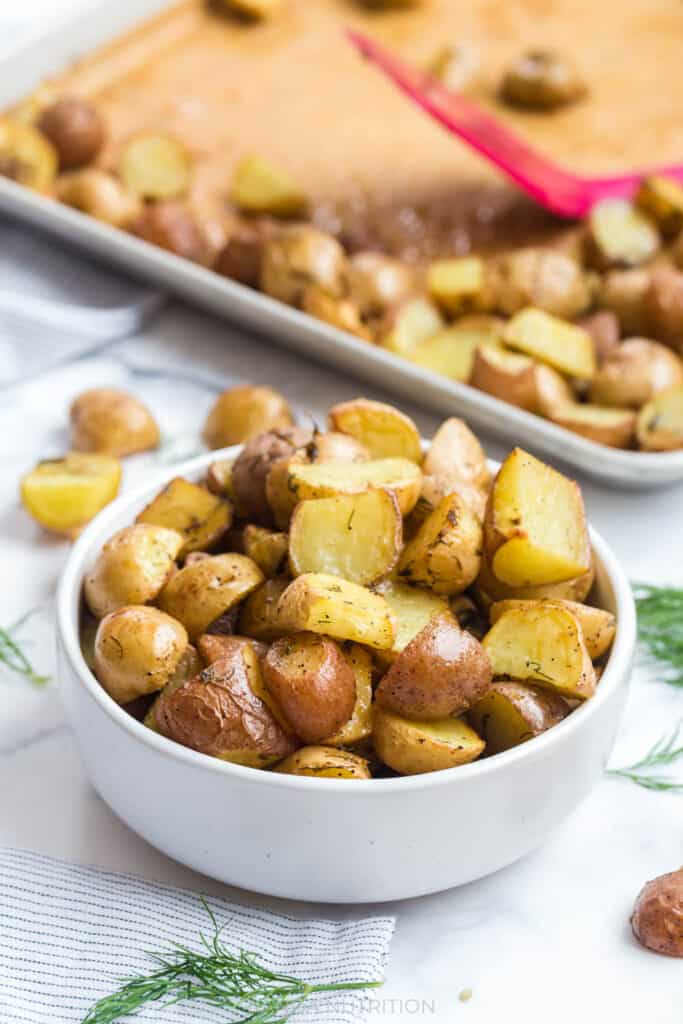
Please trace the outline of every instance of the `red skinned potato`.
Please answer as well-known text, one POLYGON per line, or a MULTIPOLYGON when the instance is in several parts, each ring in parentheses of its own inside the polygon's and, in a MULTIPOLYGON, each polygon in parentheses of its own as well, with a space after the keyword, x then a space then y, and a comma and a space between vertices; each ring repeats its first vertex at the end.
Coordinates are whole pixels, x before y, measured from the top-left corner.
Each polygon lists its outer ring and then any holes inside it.
POLYGON ((376 692, 376 700, 386 710, 414 719, 423 720, 438 719, 461 713, 484 697, 490 688, 492 680, 491 666, 488 657, 480 644, 472 635, 462 630, 453 616, 447 612, 434 617, 400 653, 380 682, 376 692))
POLYGON ((356 696, 356 684, 353 671, 338 645, 327 637, 312 633, 299 633, 289 637, 283 637, 272 644, 266 656, 263 667, 265 685, 294 731, 306 743, 317 743, 332 735, 346 723, 353 713, 356 696))
POLYGON ((668 267, 663 266, 654 270, 651 275, 648 288, 645 294, 644 306, 646 319, 654 337, 668 344, 683 354, 683 273, 668 267))
POLYGON ((58 154, 60 170, 68 170, 83 166, 91 162, 99 152, 105 142, 106 130, 103 120, 93 105, 86 100, 71 96, 63 96, 43 111, 38 121, 38 127, 54 146, 58 154))
POLYGON ((140 214, 130 225, 131 232, 141 239, 176 255, 197 263, 206 263, 209 258, 209 247, 193 214, 183 202, 170 199, 147 205, 140 214))
POLYGON ((643 946, 657 953, 677 957, 683 957, 683 868, 676 871, 662 875, 646 883, 637 898, 631 920, 631 924, 634 935, 643 946))
POLYGON ((301 428, 293 427, 263 433, 247 442, 232 466, 231 481, 236 500, 247 517, 267 526, 273 525, 273 514, 266 493, 266 482, 271 469, 281 460, 290 458, 311 440, 311 431, 301 428))

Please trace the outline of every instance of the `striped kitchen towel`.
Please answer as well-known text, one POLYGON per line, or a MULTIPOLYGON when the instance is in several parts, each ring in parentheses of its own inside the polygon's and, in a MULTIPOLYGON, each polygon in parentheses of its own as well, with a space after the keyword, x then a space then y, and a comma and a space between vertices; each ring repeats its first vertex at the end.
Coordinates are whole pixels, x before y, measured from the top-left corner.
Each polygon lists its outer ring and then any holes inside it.
MULTIPOLYGON (((168 954, 175 942, 199 950, 199 932, 211 935, 213 926, 197 893, 125 875, 65 863, 37 853, 0 848, 0 1021, 4 1024, 80 1024, 89 1008, 99 999, 118 989, 121 980, 157 969, 145 951, 168 954)), ((358 920, 305 919, 231 903, 210 896, 207 901, 221 928, 221 942, 236 952, 242 949, 257 953, 260 962, 269 969, 318 984, 380 980, 384 973, 395 919, 388 917, 370 917, 358 920)), ((292 1020, 300 1024, 353 1024, 367 1019, 373 1004, 373 990, 314 995, 297 1010, 292 1020)), ((123 1020, 151 1024, 224 1024, 235 1019, 222 1010, 194 1001, 167 1007, 155 1002, 123 1020)))

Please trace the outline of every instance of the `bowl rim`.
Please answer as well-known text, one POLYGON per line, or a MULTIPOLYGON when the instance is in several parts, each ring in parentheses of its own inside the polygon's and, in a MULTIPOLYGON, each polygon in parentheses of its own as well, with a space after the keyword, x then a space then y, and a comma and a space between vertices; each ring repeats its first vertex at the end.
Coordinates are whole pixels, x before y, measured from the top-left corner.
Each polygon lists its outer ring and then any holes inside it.
MULTIPOLYGON (((84 572, 95 552, 115 531, 110 525, 126 510, 142 504, 177 476, 192 478, 214 461, 236 457, 242 444, 207 452, 166 468, 109 504, 91 521, 73 546, 59 580, 56 599, 58 641, 79 684, 116 727, 127 733, 131 740, 142 744, 155 753, 196 768, 257 785, 267 785, 288 790, 308 790, 312 787, 327 792, 345 791, 366 797, 466 783, 470 779, 506 770, 516 763, 539 759, 554 745, 568 739, 591 718, 619 687, 626 684, 629 679, 636 638, 636 612, 631 586, 614 553, 600 534, 589 524, 590 542, 614 593, 617 623, 615 638, 596 693, 555 726, 529 741, 480 761, 427 773, 386 779, 349 780, 298 776, 252 768, 217 759, 186 747, 149 729, 128 713, 110 697, 87 666, 81 650, 78 625, 84 572)), ((489 466, 494 472, 501 463, 488 459, 489 466)))

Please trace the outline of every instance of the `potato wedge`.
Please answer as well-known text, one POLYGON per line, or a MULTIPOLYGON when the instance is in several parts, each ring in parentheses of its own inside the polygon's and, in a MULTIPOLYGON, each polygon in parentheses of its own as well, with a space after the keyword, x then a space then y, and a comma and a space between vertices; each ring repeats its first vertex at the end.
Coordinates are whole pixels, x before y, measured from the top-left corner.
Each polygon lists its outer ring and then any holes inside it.
POLYGON ((417 502, 420 492, 422 477, 421 469, 412 461, 404 458, 388 458, 364 462, 309 465, 292 464, 288 471, 288 487, 298 501, 362 493, 372 488, 385 488, 395 493, 402 515, 407 515, 417 502))
POLYGON ((581 626, 586 647, 592 660, 596 660, 604 655, 611 647, 616 631, 616 620, 614 615, 602 609, 571 600, 547 599, 539 601, 532 601, 516 599, 508 599, 494 603, 489 610, 491 625, 495 624, 504 612, 513 609, 523 610, 529 607, 539 604, 543 607, 552 606, 563 607, 573 614, 581 626))
POLYGON ((661 176, 652 176, 643 181, 635 197, 636 206, 657 225, 662 235, 669 239, 676 237, 683 227, 683 186, 672 179, 661 176))
POLYGON ((307 197, 288 172, 255 153, 242 158, 235 168, 230 190, 230 200, 242 211, 252 214, 268 214, 275 217, 295 217, 305 212, 307 205, 307 197))
POLYGON ((309 632, 293 634, 275 641, 270 647, 263 663, 263 677, 266 688, 282 711, 292 731, 306 743, 316 743, 340 729, 351 717, 356 699, 356 686, 354 673, 337 644, 328 637, 309 632))
POLYGON ((84 586, 84 596, 89 609, 98 619, 125 605, 143 605, 154 600, 165 584, 175 567, 175 560, 183 544, 183 538, 178 532, 149 524, 137 524, 124 528, 113 535, 103 547, 94 565, 85 577, 84 586))
POLYGON ((540 415, 550 418, 567 404, 574 402, 574 393, 565 377, 548 365, 541 363, 535 363, 533 373, 533 382, 534 396, 532 409, 540 415))
POLYGON ((389 574, 398 561, 402 545, 402 517, 394 492, 380 489, 373 489, 360 494, 340 495, 334 497, 304 501, 297 505, 290 524, 289 545, 289 566, 293 577, 306 573, 327 573, 366 586, 378 582, 389 574))
POLYGON ((494 602, 507 599, 534 600, 566 600, 582 602, 586 599, 593 585, 595 574, 591 556, 591 566, 589 570, 574 578, 560 583, 529 586, 510 586, 497 579, 492 572, 484 552, 480 573, 474 587, 477 600, 483 608, 488 608, 494 602))
POLYGON ((328 746, 316 745, 303 747, 285 759, 275 768, 276 772, 307 777, 345 779, 370 779, 371 775, 367 760, 357 755, 328 746))
POLYGON ((183 144, 176 138, 169 135, 150 133, 143 133, 132 138, 126 143, 121 151, 118 164, 119 177, 131 191, 146 199, 161 200, 178 198, 186 194, 190 184, 191 162, 189 154, 183 144))
POLYGON ((414 637, 436 616, 449 610, 448 602, 443 598, 417 587, 412 586, 391 578, 380 585, 378 591, 388 604, 394 616, 396 624, 396 635, 392 648, 379 652, 382 662, 393 661, 414 637))
POLYGON ((505 329, 503 339, 508 346, 547 363, 561 372, 580 379, 590 380, 596 371, 596 361, 593 340, 587 331, 538 309, 529 307, 512 316, 505 329))
POLYGON ((98 627, 95 642, 94 659, 95 673, 102 686, 117 703, 125 704, 139 697, 162 689, 176 668, 187 646, 188 636, 181 623, 157 608, 130 605, 119 608, 102 619, 98 627))
POLYGON ((461 719, 449 717, 438 721, 413 721, 395 714, 381 707, 376 707, 372 739, 378 758, 395 771, 404 775, 418 774, 460 766, 477 759, 484 751, 485 743, 469 725, 461 719))
POLYGON ((596 674, 587 649, 579 622, 567 608, 553 605, 538 605, 534 607, 510 609, 502 614, 483 640, 483 647, 490 659, 494 676, 531 683, 570 698, 583 700, 592 696, 596 687, 596 674))
POLYGON ((398 714, 421 720, 432 720, 458 714, 470 707, 484 696, 490 687, 492 679, 490 662, 480 643, 470 634, 462 630, 457 621, 449 611, 432 618, 422 630, 410 641, 392 664, 380 682, 375 694, 376 702, 384 708, 398 714))
POLYGON ((445 323, 438 310, 430 301, 424 298, 413 298, 390 310, 384 322, 379 329, 379 338, 381 346, 398 355, 408 358, 420 343, 436 334, 445 327, 445 323))
POLYGON ((369 453, 372 459, 403 458, 418 463, 422 462, 422 452, 419 432, 412 419, 392 406, 384 403, 363 398, 337 404, 329 410, 328 417, 330 430, 349 435, 357 440, 369 453))
POLYGON ((599 201, 592 208, 588 218, 587 256, 592 265, 602 270, 637 266, 651 259, 660 247, 660 236, 651 218, 627 200, 617 198, 599 201))
POLYGON ((87 523, 106 505, 115 498, 118 492, 121 478, 121 464, 116 458, 103 454, 86 454, 71 451, 63 459, 39 462, 37 466, 22 477, 20 490, 22 503, 33 519, 48 530, 74 538, 87 523))
POLYGON ((492 297, 485 262, 474 255, 455 259, 440 259, 433 262, 427 268, 426 284, 430 297, 443 312, 451 318, 472 313, 486 312, 492 306, 492 297))
POLYGON ((584 507, 580 489, 576 483, 517 447, 503 463, 496 477, 489 499, 484 526, 484 545, 494 576, 503 583, 515 587, 560 583, 577 577, 590 570, 591 554, 584 507))
POLYGON ((264 581, 263 573, 250 558, 239 554, 222 554, 206 558, 185 567, 173 575, 159 595, 158 600, 159 607, 184 625, 193 641, 202 634, 208 632, 213 622, 245 598, 264 581))
POLYGON ((621 329, 618 317, 610 310, 599 310, 581 318, 577 323, 591 334, 594 344, 598 368, 602 366, 606 360, 612 357, 617 351, 620 345, 621 335, 621 329))
POLYGON ((568 403, 561 406, 548 417, 554 423, 595 442, 611 447, 623 449, 632 446, 636 425, 636 413, 630 409, 587 404, 568 403))
POLYGON ((56 177, 58 166, 58 156, 55 148, 44 135, 31 125, 6 117, 0 117, 0 176, 6 177, 35 191, 45 193, 49 191, 56 177))
POLYGON ((683 447, 683 387, 679 386, 658 394, 642 408, 638 416, 636 429, 639 446, 646 451, 672 451, 683 447))
POLYGON ((242 607, 238 623, 239 632, 246 636, 268 643, 288 632, 285 622, 278 612, 278 605, 280 597, 289 585, 290 580, 284 577, 275 577, 262 584, 248 596, 242 607))
POLYGON ((422 586, 436 594, 448 596, 462 592, 476 579, 480 571, 483 533, 480 519, 459 494, 454 493, 443 498, 405 547, 398 564, 398 574, 405 582, 422 586))
POLYGON ((300 576, 290 584, 280 597, 276 611, 278 618, 284 622, 289 631, 308 631, 325 634, 340 640, 349 640, 382 650, 392 648, 395 638, 395 621, 389 606, 384 598, 356 584, 331 575, 308 573, 300 576))
POLYGON ((342 646, 342 653, 353 673, 355 684, 355 699, 352 714, 338 730, 324 740, 326 746, 342 746, 360 742, 368 737, 372 731, 372 710, 373 690, 372 683, 373 659, 369 652, 357 644, 349 643, 342 646))
POLYGON ((275 576, 282 567, 287 555, 289 544, 289 539, 286 533, 272 531, 254 524, 247 524, 243 532, 243 542, 244 554, 251 558, 259 567, 265 576, 269 578, 275 576))
POLYGON ((592 300, 588 277, 578 261, 568 254, 549 248, 526 247, 509 252, 497 257, 490 263, 489 270, 494 306, 509 317, 530 305, 558 317, 573 319, 586 310, 592 300))
POLYGON ((498 346, 482 345, 475 352, 470 383, 473 387, 522 409, 533 410, 536 405, 536 381, 535 372, 538 364, 531 357, 506 350, 498 346))
POLYGON ((215 544, 231 525, 233 512, 231 503, 212 494, 205 488, 177 476, 136 517, 136 523, 149 523, 175 530, 183 536, 184 542, 180 554, 180 558, 192 551, 206 549, 215 544))
POLYGON ((452 417, 443 422, 434 436, 423 462, 423 470, 425 474, 452 480, 455 485, 462 483, 470 485, 484 492, 489 490, 491 483, 491 474, 485 454, 480 442, 463 420, 452 417))
POLYGON ((570 707, 562 696, 514 681, 494 683, 487 695, 468 711, 468 720, 485 742, 488 755, 495 754, 512 748, 540 734, 558 723, 569 713, 570 707))
POLYGON ((209 448, 215 449, 243 443, 264 432, 290 427, 294 421, 291 408, 284 396, 270 387, 243 385, 223 391, 217 398, 208 415, 203 428, 202 436, 209 448))
POLYGON ((424 475, 420 497, 409 517, 404 521, 404 535, 407 540, 412 540, 426 520, 438 506, 443 499, 455 493, 459 496, 480 522, 483 521, 487 502, 487 496, 485 492, 469 484, 458 482, 446 476, 424 475))
POLYGON ((406 357, 414 364, 454 380, 469 382, 472 374, 476 352, 482 343, 482 334, 455 325, 444 329, 420 342, 414 348, 406 357))

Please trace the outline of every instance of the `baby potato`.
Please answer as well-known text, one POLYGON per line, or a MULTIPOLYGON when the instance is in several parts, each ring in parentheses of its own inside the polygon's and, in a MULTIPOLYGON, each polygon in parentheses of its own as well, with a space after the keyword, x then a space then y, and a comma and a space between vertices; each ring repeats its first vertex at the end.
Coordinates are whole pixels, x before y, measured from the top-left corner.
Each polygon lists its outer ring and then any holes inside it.
POLYGON ((595 351, 591 336, 583 329, 530 306, 514 315, 508 322, 503 335, 503 341, 510 347, 542 361, 566 375, 588 380, 594 375, 596 367, 595 351))
POLYGON ((419 342, 411 352, 406 355, 407 359, 417 365, 454 380, 470 382, 476 353, 478 349, 488 342, 495 344, 497 340, 493 330, 482 325, 481 329, 473 325, 475 321, 489 321, 494 322, 497 318, 472 316, 462 318, 454 325, 441 330, 436 334, 419 342), (472 328, 466 325, 471 322, 472 328))
POLYGON ((550 111, 576 102, 586 94, 587 88, 577 69, 566 55, 550 50, 531 50, 521 54, 506 72, 501 82, 500 91, 501 98, 509 104, 532 110, 550 111))
POLYGON ((646 451, 672 451, 683 447, 683 387, 679 386, 659 393, 641 409, 637 419, 636 432, 639 446, 646 451))
POLYGON ((271 470, 281 461, 285 462, 310 441, 312 436, 311 431, 296 427, 286 427, 275 430, 268 431, 249 440, 233 463, 231 473, 231 482, 236 502, 249 518, 263 525, 270 526, 273 521, 273 512, 267 496, 266 485, 271 470))
POLYGON ((636 938, 645 947, 657 953, 677 957, 683 957, 683 868, 673 872, 662 875, 646 883, 638 895, 631 918, 631 927, 636 938))
POLYGON ((625 449, 632 445, 636 423, 636 413, 629 409, 581 403, 566 403, 548 414, 548 418, 553 422, 592 441, 614 448, 625 449))
POLYGON ((267 386, 242 385, 223 391, 216 400, 208 415, 201 435, 209 448, 215 449, 245 442, 258 435, 268 431, 274 431, 291 426, 294 421, 290 405, 282 394, 267 386))
POLYGON ((612 313, 617 317, 622 332, 627 335, 645 335, 649 333, 650 316, 648 294, 651 284, 652 271, 643 267, 627 270, 611 270, 603 276, 598 293, 598 304, 612 313))
POLYGON ((356 584, 335 576, 319 573, 307 573, 296 578, 282 593, 276 609, 277 619, 283 623, 287 632, 312 632, 324 634, 339 640, 350 640, 379 650, 392 648, 395 638, 395 621, 389 606, 382 596, 356 584))
POLYGON ((354 673, 336 643, 329 638, 312 633, 297 633, 275 641, 270 647, 263 663, 263 673, 265 686, 281 709, 293 732, 306 743, 316 743, 333 734, 349 720, 353 711, 356 697, 356 687, 354 673))
POLYGON ((321 321, 369 342, 373 340, 372 330, 362 321, 358 308, 350 298, 331 296, 320 285, 311 285, 304 291, 301 302, 301 307, 303 311, 321 321))
POLYGON ((481 345, 475 353, 470 383, 473 387, 525 410, 534 410, 537 404, 536 385, 536 368, 538 364, 531 357, 490 345, 481 345))
POLYGON ((397 563, 402 545, 402 518, 396 497, 390 490, 374 489, 360 494, 346 495, 303 501, 296 506, 290 525, 289 542, 289 566, 293 577, 308 573, 327 573, 366 586, 376 583, 388 575, 397 563))
POLYGON ((85 99, 73 96, 63 96, 45 108, 37 119, 37 127, 54 146, 59 158, 59 166, 61 170, 70 170, 81 167, 92 162, 101 150, 106 140, 106 129, 103 119, 95 107, 85 99))
POLYGON ((267 578, 275 576, 282 567, 287 555, 289 546, 289 538, 287 534, 282 532, 274 532, 254 524, 247 524, 243 532, 243 542, 244 554, 253 559, 267 578))
POLYGON ((265 768, 292 753, 297 745, 293 738, 283 729, 264 701, 256 694, 263 685, 258 657, 251 643, 234 644, 229 655, 210 665, 197 676, 166 697, 162 693, 156 713, 164 735, 188 747, 219 759, 250 767, 265 768))
POLYGON ((30 125, 5 117, 0 117, 0 175, 38 192, 45 193, 49 191, 57 174, 58 156, 54 147, 43 134, 30 125))
POLYGON ((328 463, 315 465, 292 463, 289 469, 289 488, 297 500, 303 501, 311 499, 363 493, 371 488, 384 488, 394 492, 402 515, 407 515, 414 507, 419 497, 422 479, 421 469, 412 461, 404 458, 386 458, 354 463, 328 463))
POLYGON ((645 314, 652 333, 683 355, 683 273, 668 267, 660 267, 652 271, 645 295, 645 314))
POLYGON ((437 52, 426 68, 428 74, 447 89, 454 92, 469 94, 475 92, 483 83, 481 55, 475 47, 466 43, 453 43, 444 47, 437 52))
POLYGON ((360 441, 346 433, 330 430, 323 432, 315 432, 312 439, 306 446, 306 454, 311 463, 340 462, 357 462, 368 461, 371 457, 367 449, 360 441))
MULTIPOLYGON (((268 214, 275 217, 295 217, 304 213, 308 204, 306 196, 287 172, 257 154, 244 156, 235 167, 230 192, 230 199, 240 210, 250 214, 268 214)), ((245 5, 256 6, 255 0, 240 0, 245 5)))
POLYGON ((592 696, 595 691, 597 680, 579 622, 566 607, 546 604, 506 610, 498 619, 484 638, 483 647, 490 659, 494 677, 511 679, 532 684, 570 698, 583 700, 592 696))
POLYGON ((260 283, 261 290, 272 297, 291 305, 300 305, 306 289, 313 285, 319 286, 332 297, 342 297, 345 285, 346 258, 343 248, 335 238, 306 225, 288 228, 266 242, 264 247, 260 283))
POLYGON ((378 328, 378 336, 381 346, 408 359, 419 345, 445 328, 445 322, 436 306, 426 298, 418 297, 408 299, 389 310, 378 328))
POLYGON ((108 455, 70 452, 63 459, 40 461, 35 468, 24 475, 21 481, 21 500, 26 510, 39 524, 47 529, 72 538, 107 504, 117 496, 121 478, 121 466, 118 460, 108 455))
POLYGON ((89 610, 99 619, 125 605, 143 605, 155 599, 167 581, 175 566, 175 560, 183 544, 183 538, 178 532, 149 524, 135 524, 118 531, 104 545, 96 562, 84 579, 84 594, 89 610))
POLYGON ((433 438, 423 462, 424 474, 451 479, 457 491, 459 483, 466 484, 487 493, 491 484, 491 474, 484 451, 478 439, 463 420, 456 417, 451 417, 442 423, 433 438))
POLYGON ((176 530, 183 536, 184 543, 180 554, 181 558, 192 551, 203 551, 215 544, 230 527, 232 520, 232 507, 230 503, 211 493, 205 488, 177 476, 137 515, 136 523, 150 523, 176 530))
POLYGON ((255 289, 259 287, 264 246, 267 238, 274 234, 267 221, 252 224, 240 225, 229 237, 219 252, 213 267, 217 273, 255 289))
POLYGON ((417 720, 433 720, 459 714, 469 708, 484 696, 490 688, 492 679, 490 662, 481 644, 469 633, 462 630, 450 612, 444 612, 431 618, 427 624, 405 647, 395 659, 381 680, 375 694, 376 701, 383 709, 417 720))
POLYGON ((144 718, 144 725, 163 736, 163 727, 157 718, 156 712, 165 699, 200 673, 204 666, 195 647, 188 643, 175 669, 158 695, 149 708, 144 718))
POLYGON ((635 197, 635 202, 639 209, 654 221, 665 238, 673 238, 678 235, 683 227, 683 187, 673 179, 660 176, 655 176, 644 179, 635 197))
POLYGON ((568 703, 559 695, 514 681, 506 682, 495 682, 486 696, 469 710, 467 718, 486 744, 487 755, 495 754, 509 749, 537 736, 560 722, 571 711, 568 703))
POLYGON ((588 395, 590 401, 601 405, 639 408, 659 392, 683 383, 683 361, 664 345, 645 338, 630 338, 621 343, 610 357, 605 360, 590 384, 588 395))
POLYGON ((118 169, 119 175, 124 184, 133 192, 146 199, 155 200, 167 200, 176 199, 186 194, 189 187, 191 171, 191 159, 184 145, 177 139, 170 135, 151 133, 141 133, 128 141, 123 147, 119 156, 118 169))
POLYGON ((390 649, 378 652, 382 663, 392 662, 408 644, 434 617, 448 611, 450 607, 445 599, 423 589, 406 584, 395 579, 389 579, 381 584, 377 589, 388 605, 395 619, 396 631, 394 643, 390 649))
POLYGON ((552 315, 565 319, 573 319, 587 309, 591 302, 591 292, 586 274, 577 261, 565 253, 547 248, 523 248, 503 255, 492 261, 489 271, 493 303, 497 309, 510 316, 530 305, 552 315))
POLYGON ((349 258, 347 275, 348 279, 349 295, 364 320, 377 319, 385 315, 388 311, 408 298, 414 288, 413 274, 405 264, 380 253, 367 251, 354 254, 349 258))
POLYGON ((580 319, 577 324, 588 332, 593 340, 598 367, 599 367, 618 350, 621 334, 619 321, 615 313, 608 310, 601 310, 580 319))
POLYGON ((384 403, 363 398, 359 398, 332 406, 328 413, 329 429, 355 438, 370 455, 371 459, 400 458, 409 459, 417 463, 422 462, 422 453, 420 436, 416 426, 412 419, 392 406, 384 403))
POLYGON ((214 0, 214 4, 230 13, 236 14, 252 20, 260 21, 269 19, 279 13, 282 8, 282 0, 214 0))
POLYGON ((250 594, 264 580, 263 573, 250 558, 239 554, 219 554, 184 567, 172 576, 157 598, 159 606, 185 626, 192 642, 202 634, 210 631, 211 624, 250 594))
POLYGON ((117 227, 124 227, 141 215, 142 210, 139 197, 127 191, 119 181, 105 172, 96 168, 87 168, 60 176, 57 185, 57 196, 61 202, 91 216, 104 223, 117 227))
POLYGON ((489 610, 491 625, 495 624, 504 612, 513 609, 523 610, 539 604, 543 607, 554 606, 566 608, 574 616, 581 626, 586 647, 592 660, 596 660, 604 655, 611 647, 616 631, 616 619, 612 614, 602 609, 571 600, 551 599, 544 599, 540 601, 532 601, 516 599, 509 599, 495 602, 489 610))
POLYGON ((117 609, 101 620, 96 634, 94 660, 96 676, 109 695, 119 704, 125 704, 143 695, 153 693, 163 688, 176 668, 188 644, 188 635, 180 622, 155 607, 128 605, 117 609))
POLYGON ((423 524, 444 498, 454 493, 458 495, 480 522, 484 519, 487 501, 486 493, 469 484, 459 482, 455 483, 448 476, 425 475, 423 479, 420 497, 409 517, 404 521, 404 536, 411 541, 423 524))
POLYGON ((327 746, 344 746, 360 742, 370 736, 372 731, 373 701, 373 659, 370 653, 358 644, 346 643, 341 648, 343 656, 353 672, 355 684, 355 700, 352 714, 342 726, 334 734, 327 737, 324 742, 327 746))
POLYGON ((254 590, 247 598, 242 606, 238 622, 238 628, 240 633, 268 644, 288 632, 286 624, 278 611, 278 605, 280 597, 289 585, 290 581, 287 577, 276 577, 266 581, 254 590))
POLYGON ((370 779, 371 775, 367 760, 355 754, 332 747, 315 745, 303 747, 282 761, 274 770, 280 773, 320 778, 363 779, 370 779))
POLYGON ((403 775, 412 775, 456 767, 474 760, 484 752, 485 743, 469 725, 461 719, 449 717, 436 721, 414 721, 393 713, 382 707, 376 707, 373 731, 373 744, 378 757, 393 770, 403 775))
POLYGON ((360 3, 367 8, 377 10, 386 10, 407 8, 418 7, 424 4, 425 0, 360 0, 360 3))
POLYGON ((436 594, 447 596, 462 592, 474 582, 480 572, 483 535, 481 521, 460 495, 454 493, 445 497, 423 523, 414 537, 405 547, 398 564, 398 575, 407 582, 422 586, 436 594))
POLYGON ((208 255, 207 242, 190 210, 182 202, 168 200, 146 205, 136 219, 130 223, 129 228, 140 239, 180 257, 199 263, 207 263, 208 255))
POLYGON ((602 270, 637 266, 651 259, 660 248, 660 236, 653 221, 627 200, 617 198, 601 200, 592 207, 587 222, 588 228, 586 256, 591 265, 602 270))
MULTIPOLYGON (((198 637, 197 647, 202 663, 197 671, 201 671, 203 667, 222 660, 227 656, 231 655, 235 647, 247 643, 251 645, 258 659, 262 662, 267 652, 268 646, 252 638, 246 638, 241 636, 209 633, 198 637)), ((259 692, 257 695, 263 698, 259 692)))
POLYGON ((562 410, 566 405, 574 402, 574 394, 566 378, 551 367, 541 363, 535 363, 533 370, 533 384, 534 394, 533 411, 543 416, 550 418, 557 412, 562 410))
POLYGON ((467 314, 485 312, 492 308, 492 298, 485 262, 477 257, 469 256, 455 259, 442 259, 432 262, 427 269, 426 283, 429 295, 435 303, 447 316, 456 317, 467 314))
POLYGON ((75 399, 70 408, 71 442, 74 450, 86 452, 100 452, 120 457, 153 449, 158 446, 160 438, 159 428, 149 409, 137 398, 123 391, 106 388, 94 388, 82 393, 75 399))

